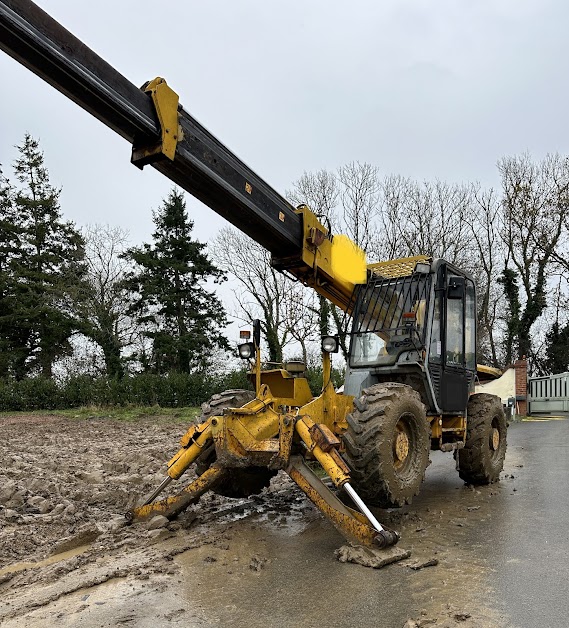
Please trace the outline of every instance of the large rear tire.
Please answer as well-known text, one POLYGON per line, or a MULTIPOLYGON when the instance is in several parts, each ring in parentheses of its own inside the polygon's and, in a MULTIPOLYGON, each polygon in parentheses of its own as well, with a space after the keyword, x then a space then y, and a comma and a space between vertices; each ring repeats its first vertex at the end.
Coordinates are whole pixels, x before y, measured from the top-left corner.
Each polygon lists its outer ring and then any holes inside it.
POLYGON ((465 447, 458 451, 459 475, 467 483, 477 485, 484 485, 493 483, 498 480, 503 467, 507 444, 507 423, 500 398, 486 393, 481 393, 470 396, 467 408, 467 434, 465 447))
POLYGON ((347 416, 348 429, 343 438, 346 450, 345 457, 352 470, 352 480, 355 488, 366 503, 385 508, 398 507, 411 503, 413 496, 417 495, 429 462, 430 430, 426 418, 426 410, 418 393, 409 386, 398 383, 375 384, 363 390, 362 396, 354 401, 354 411, 347 416))
MULTIPOLYGON (((264 467, 249 467, 229 469, 229 476, 212 490, 217 494, 232 498, 242 498, 259 493, 270 484, 270 480, 277 473, 264 467)), ((239 408, 255 398, 255 393, 251 391, 242 389, 233 389, 214 395, 207 401, 202 404, 202 412, 199 422, 203 422, 213 416, 220 416, 226 408, 239 408)), ((216 452, 213 444, 210 444, 198 458, 196 462, 196 474, 201 475, 216 461, 216 452)))

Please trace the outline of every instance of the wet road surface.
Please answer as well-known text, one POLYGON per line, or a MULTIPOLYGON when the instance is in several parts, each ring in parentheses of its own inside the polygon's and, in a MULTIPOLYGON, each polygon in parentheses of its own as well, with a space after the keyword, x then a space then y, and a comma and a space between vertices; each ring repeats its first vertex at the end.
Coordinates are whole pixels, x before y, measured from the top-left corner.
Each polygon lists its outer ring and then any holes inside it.
POLYGON ((495 517, 496 526, 491 541, 493 548, 491 564, 495 571, 492 578, 498 604, 508 613, 513 626, 528 628, 556 627, 563 628, 569 626, 569 420, 536 421, 511 426, 509 434, 508 469, 515 476, 510 485, 517 491, 507 491, 502 495, 495 517))
POLYGON ((401 513, 402 546, 413 550, 411 560, 378 571, 337 563, 329 558, 342 539, 324 522, 317 517, 302 531, 270 526, 265 522, 232 527, 231 559, 227 560, 202 548, 197 553, 189 552, 180 559, 194 585, 185 589, 186 601, 199 604, 213 625, 260 626, 347 626, 368 625, 388 628, 402 626, 410 618, 423 625, 447 626, 569 627, 569 455, 569 420, 521 422, 510 427, 507 459, 501 483, 477 489, 466 488, 457 475, 451 456, 434 452, 421 495, 401 513), (409 564, 431 558, 439 559, 439 565, 419 571, 409 570, 409 564), (259 571, 251 571, 246 564, 251 554, 266 562, 259 571), (236 560, 235 552, 247 560, 236 560))

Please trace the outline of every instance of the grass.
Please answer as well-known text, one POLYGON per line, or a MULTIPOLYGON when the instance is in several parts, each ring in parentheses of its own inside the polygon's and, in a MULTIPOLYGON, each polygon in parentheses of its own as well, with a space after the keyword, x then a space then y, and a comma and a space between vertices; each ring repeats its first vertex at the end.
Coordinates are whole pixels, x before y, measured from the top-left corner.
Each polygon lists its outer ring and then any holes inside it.
POLYGON ((31 415, 56 416, 72 419, 111 419, 127 421, 135 421, 151 417, 157 417, 169 419, 174 422, 188 423, 193 422, 200 416, 201 411, 200 407, 176 408, 163 408, 159 406, 153 406, 145 407, 141 406, 109 407, 88 406, 88 407, 75 408, 64 410, 40 410, 16 412, 0 412, 0 417, 13 416, 27 416, 31 415))

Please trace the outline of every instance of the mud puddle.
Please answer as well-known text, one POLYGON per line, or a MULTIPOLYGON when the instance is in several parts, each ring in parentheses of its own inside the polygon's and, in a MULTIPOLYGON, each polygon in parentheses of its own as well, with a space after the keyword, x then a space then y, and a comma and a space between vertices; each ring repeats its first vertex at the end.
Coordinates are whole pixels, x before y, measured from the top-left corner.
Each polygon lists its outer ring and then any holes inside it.
MULTIPOLYGON (((352 626, 355 619, 367 618, 371 625, 388 628, 403 626, 410 619, 417 626, 464 626, 470 628, 496 628, 506 624, 488 603, 493 595, 486 582, 487 568, 483 558, 477 558, 481 545, 467 545, 468 528, 441 524, 440 510, 435 513, 425 511, 425 517, 416 513, 398 513, 399 527, 403 535, 401 545, 412 550, 411 558, 377 571, 354 565, 340 563, 334 559, 334 551, 344 542, 341 536, 315 512, 295 535, 285 527, 274 526, 266 515, 249 518, 227 526, 225 543, 193 548, 175 557, 174 562, 181 567, 181 589, 186 607, 203 610, 209 625, 258 626, 352 626), (410 568, 418 563, 426 564, 434 557, 434 566, 415 571, 410 568)), ((471 504, 473 498, 469 495, 465 503, 471 504)))
POLYGON ((88 551, 91 546, 87 545, 76 547, 76 548, 55 554, 45 559, 34 562, 21 562, 12 564, 0 569, 0 581, 3 575, 14 574, 29 569, 39 568, 54 564, 58 562, 63 561, 88 551))
POLYGON ((49 605, 4 622, 2 626, 9 628, 42 628, 48 626, 81 626, 85 628, 95 628, 123 626, 135 626, 143 628, 154 628, 165 625, 183 625, 188 627, 209 625, 201 612, 197 608, 191 609, 187 608, 169 578, 162 576, 154 579, 150 582, 143 582, 125 578, 114 579, 96 586, 83 588, 58 599, 49 605))

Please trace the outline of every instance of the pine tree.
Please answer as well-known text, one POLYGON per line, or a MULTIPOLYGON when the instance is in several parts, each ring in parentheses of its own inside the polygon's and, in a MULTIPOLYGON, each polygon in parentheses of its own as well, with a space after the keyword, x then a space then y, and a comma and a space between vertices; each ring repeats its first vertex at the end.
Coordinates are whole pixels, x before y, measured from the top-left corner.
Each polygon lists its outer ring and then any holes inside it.
POLYGON ((17 234, 18 242, 17 250, 13 251, 10 268, 14 292, 10 315, 18 341, 18 357, 13 369, 16 377, 21 378, 29 372, 39 372, 46 377, 51 377, 53 364, 60 357, 72 351, 68 340, 76 328, 76 323, 70 312, 72 295, 84 271, 82 263, 83 253, 83 240, 72 223, 62 221, 59 203, 60 190, 55 189, 50 183, 48 170, 44 167, 44 157, 36 140, 26 133, 22 145, 17 147, 20 154, 14 165, 15 175, 22 187, 13 195, 13 224, 17 234))
POLYGON ((18 225, 13 200, 13 190, 0 169, 0 378, 5 378, 18 367, 15 366, 23 359, 20 344, 26 344, 24 340, 18 338, 17 330, 14 324, 14 315, 16 303, 16 289, 13 270, 14 261, 17 259, 20 242, 21 230, 18 225))
POLYGON ((205 288, 205 281, 212 280, 218 283, 224 280, 223 272, 215 267, 204 250, 206 245, 192 239, 193 221, 189 220, 183 194, 174 189, 153 217, 156 229, 153 234, 153 243, 129 249, 125 256, 136 264, 137 268, 127 280, 127 285, 138 294, 131 312, 136 315, 140 324, 147 326, 146 336, 151 339, 153 348, 150 368, 158 373, 203 371, 210 364, 214 348, 228 349, 228 343, 221 330, 227 323, 224 308, 216 295, 205 288))

